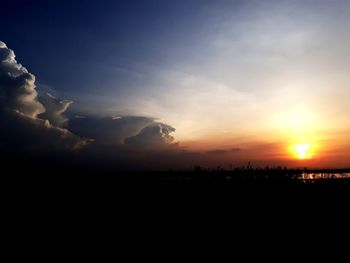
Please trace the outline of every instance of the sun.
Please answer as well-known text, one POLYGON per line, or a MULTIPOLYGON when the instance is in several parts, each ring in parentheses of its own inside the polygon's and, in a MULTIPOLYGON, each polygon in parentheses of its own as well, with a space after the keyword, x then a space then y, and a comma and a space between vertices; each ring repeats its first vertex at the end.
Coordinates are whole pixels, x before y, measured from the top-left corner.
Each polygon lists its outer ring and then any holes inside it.
POLYGON ((296 158, 301 160, 310 159, 312 158, 312 148, 310 144, 298 144, 294 146, 294 150, 296 158))

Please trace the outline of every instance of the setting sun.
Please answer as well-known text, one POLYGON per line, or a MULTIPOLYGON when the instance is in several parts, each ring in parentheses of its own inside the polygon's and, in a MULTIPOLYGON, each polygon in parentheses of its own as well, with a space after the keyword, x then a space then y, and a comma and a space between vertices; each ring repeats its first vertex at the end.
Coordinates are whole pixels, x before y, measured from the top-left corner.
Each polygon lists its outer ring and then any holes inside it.
POLYGON ((310 144, 299 144, 294 146, 294 150, 297 158, 300 159, 308 159, 312 158, 311 149, 311 148, 310 144))

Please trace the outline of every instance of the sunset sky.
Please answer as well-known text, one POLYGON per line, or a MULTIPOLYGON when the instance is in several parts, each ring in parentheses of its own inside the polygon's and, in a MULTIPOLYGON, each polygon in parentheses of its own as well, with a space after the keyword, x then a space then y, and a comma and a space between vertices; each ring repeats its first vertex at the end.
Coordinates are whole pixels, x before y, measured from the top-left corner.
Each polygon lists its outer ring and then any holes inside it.
MULTIPOLYGON (((42 135, 42 131, 31 130, 32 124, 57 134, 61 132, 74 136, 83 152, 96 152, 116 158, 132 151, 131 158, 150 154, 146 163, 157 163, 159 151, 173 161, 165 161, 166 165, 188 166, 200 163, 204 165, 242 165, 250 161, 255 165, 286 165, 292 167, 350 167, 350 0, 265 0, 225 0, 209 1, 205 0, 83 1, 6 0, 0 4, 0 84, 1 112, 16 112, 16 117, 3 113, 2 121, 11 132, 2 131, 2 136, 18 142, 17 136, 31 140, 56 140, 56 135, 42 135), (19 84, 19 77, 26 78, 25 83, 19 84), (9 136, 19 129, 23 133, 9 136), (29 91, 23 95, 24 84, 29 91), (35 76, 35 81, 30 77, 26 71, 35 76), (27 69, 20 68, 19 63, 27 69)), ((4 152, 18 147, 2 143, 0 148, 4 152)), ((27 141, 23 139, 21 150, 26 149, 27 141)), ((43 151, 31 146, 27 150, 43 151)))

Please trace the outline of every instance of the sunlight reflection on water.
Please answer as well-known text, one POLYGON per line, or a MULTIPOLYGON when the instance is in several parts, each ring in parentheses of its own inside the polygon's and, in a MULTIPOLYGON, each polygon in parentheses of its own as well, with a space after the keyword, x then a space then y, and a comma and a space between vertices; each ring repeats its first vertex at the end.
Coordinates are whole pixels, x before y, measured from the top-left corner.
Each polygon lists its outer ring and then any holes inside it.
POLYGON ((309 180, 326 179, 337 179, 350 178, 350 173, 303 173, 300 179, 305 180, 309 180))

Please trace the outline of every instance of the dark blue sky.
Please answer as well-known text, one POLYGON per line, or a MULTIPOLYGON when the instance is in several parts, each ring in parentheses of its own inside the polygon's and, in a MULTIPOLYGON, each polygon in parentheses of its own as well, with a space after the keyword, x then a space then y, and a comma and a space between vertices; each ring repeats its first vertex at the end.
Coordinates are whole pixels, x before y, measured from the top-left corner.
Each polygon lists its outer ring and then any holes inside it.
POLYGON ((39 83, 51 86, 58 91, 77 92, 81 90, 98 92, 98 90, 109 89, 112 84, 117 88, 124 89, 129 83, 134 81, 128 72, 140 69, 135 69, 140 63, 161 67, 172 63, 174 57, 187 54, 189 46, 194 45, 207 30, 203 9, 207 5, 205 0, 191 1, 161 1, 157 0, 139 1, 116 1, 106 0, 98 1, 80 0, 76 1, 6 0, 2 4, 0 20, 1 38, 11 49, 15 50, 19 62, 23 63, 29 70, 35 74, 39 83))

